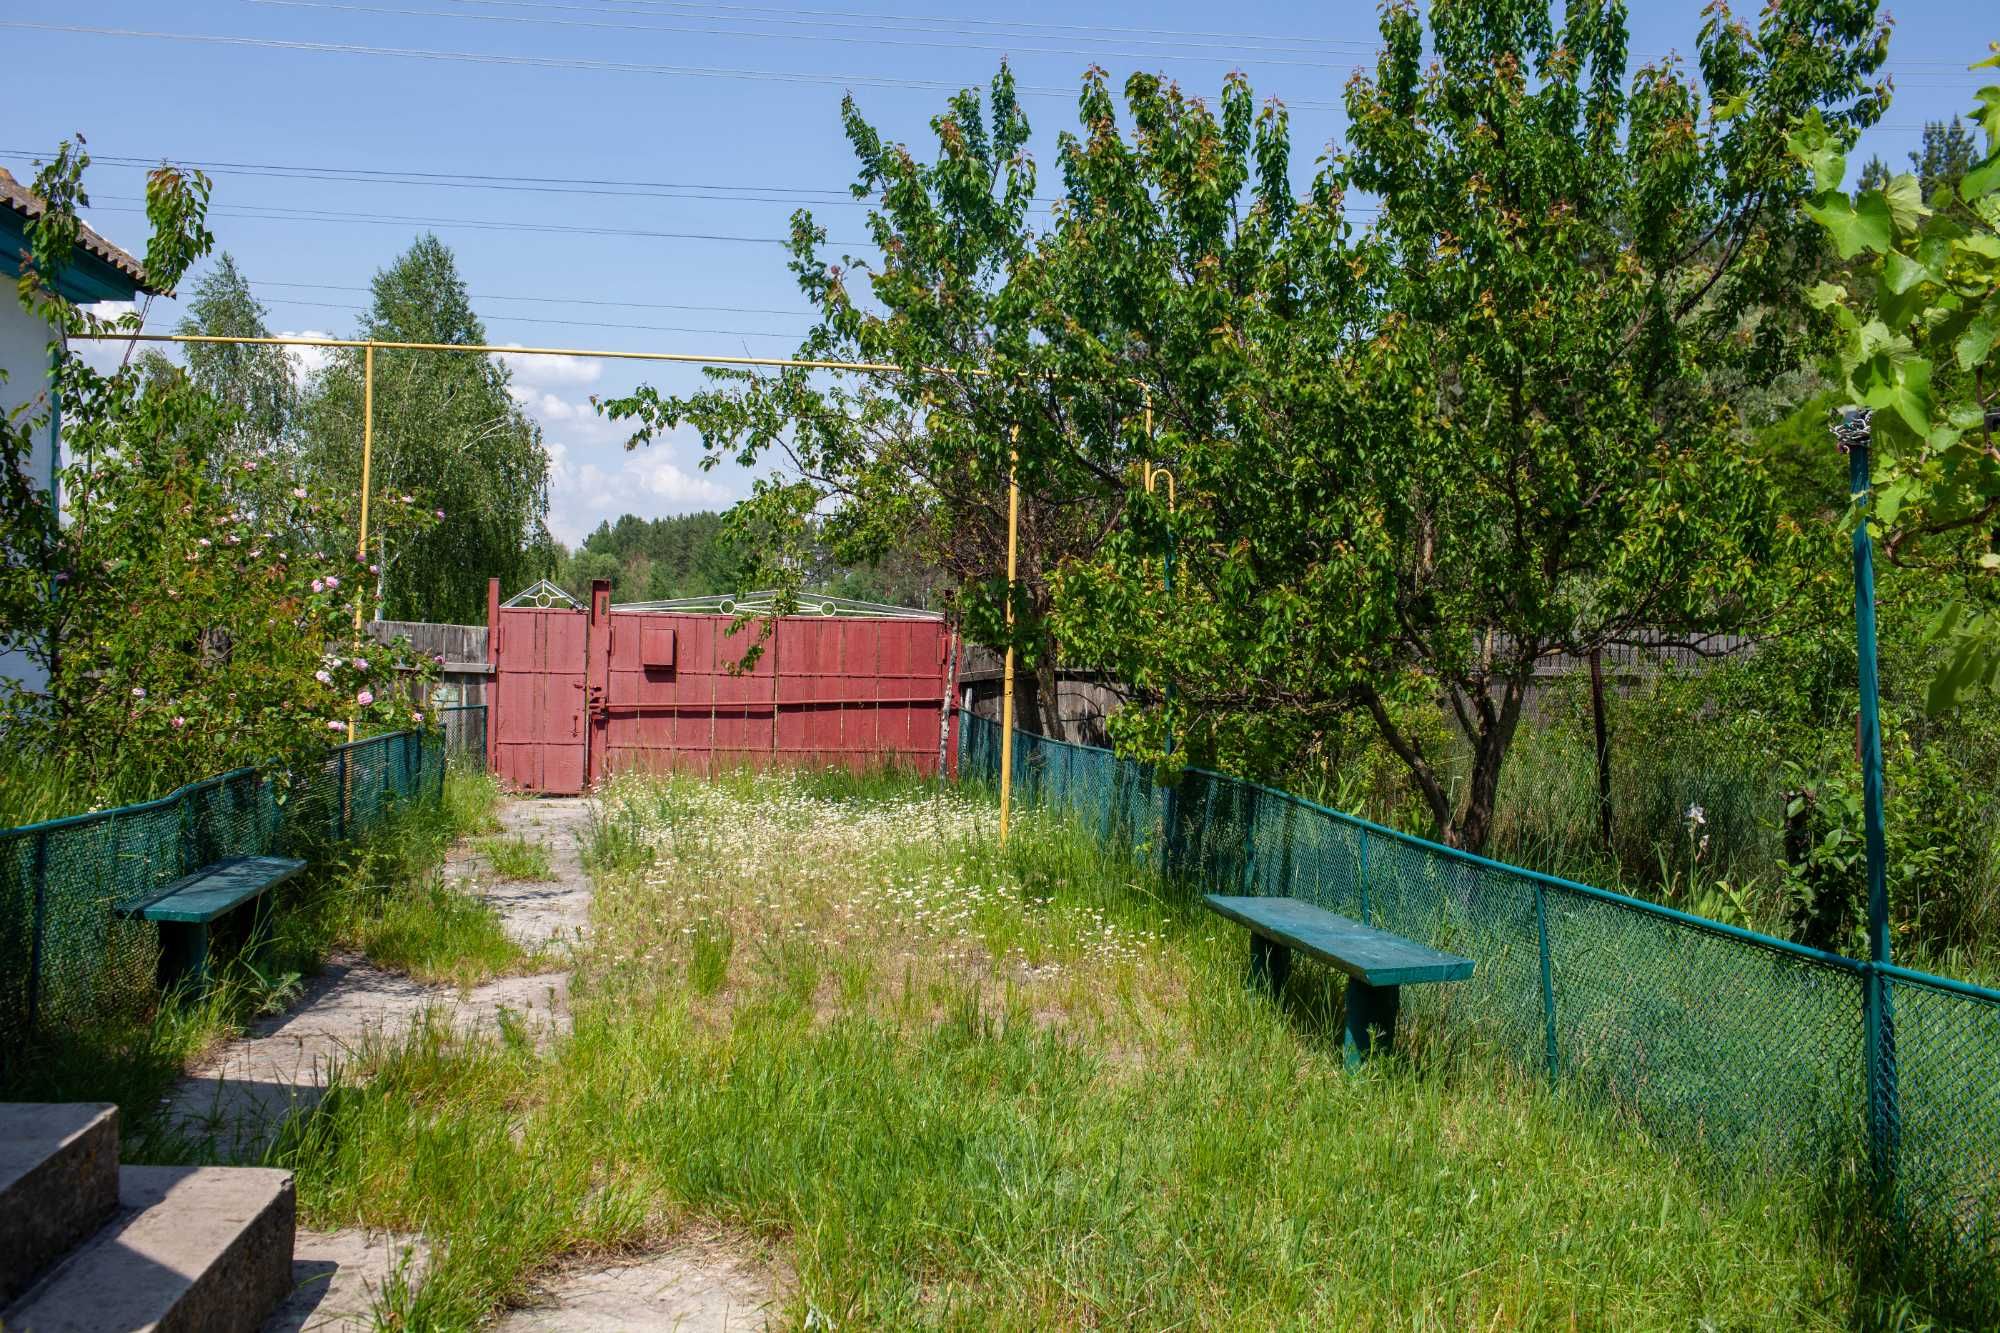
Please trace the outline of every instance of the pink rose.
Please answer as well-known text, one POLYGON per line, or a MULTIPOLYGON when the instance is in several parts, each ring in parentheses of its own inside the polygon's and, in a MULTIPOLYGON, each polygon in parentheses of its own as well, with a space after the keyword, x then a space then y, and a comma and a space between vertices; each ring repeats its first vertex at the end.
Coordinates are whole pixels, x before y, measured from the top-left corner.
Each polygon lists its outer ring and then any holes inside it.
POLYGON ((325 579, 325 584, 328 589, 337 589, 339 586, 339 581, 337 577, 328 574, 325 579))
POLYGON ((292 494, 295 498, 302 499, 306 498, 307 492, 304 487, 296 487, 292 489, 292 494))
POLYGON ((316 577, 310 585, 313 593, 320 593, 324 591, 326 586, 325 581, 316 577))
POLYGON ((363 707, 371 705, 374 701, 374 697, 371 691, 364 689, 357 694, 356 698, 357 704, 363 707))
POLYGON ((133 697, 141 699, 145 698, 147 693, 145 689, 141 687, 134 687, 131 692, 133 697))
POLYGON ((424 714, 420 711, 413 711, 412 718, 415 723, 421 724, 424 719, 424 714))
POLYGON ((441 509, 435 510, 435 517, 439 520, 443 520, 445 517, 445 511, 441 509))
POLYGON ((187 720, 182 716, 177 716, 172 719, 172 725, 176 728, 181 728, 185 726, 187 720))
POLYGON ((336 720, 329 720, 326 727, 331 731, 338 732, 346 731, 346 723, 336 720))
POLYGON ((315 673, 315 677, 321 684, 331 684, 332 678, 330 673, 326 670, 322 669, 315 673))
POLYGON ((365 658, 357 657, 353 662, 355 669, 366 672, 369 668, 369 663, 365 658))

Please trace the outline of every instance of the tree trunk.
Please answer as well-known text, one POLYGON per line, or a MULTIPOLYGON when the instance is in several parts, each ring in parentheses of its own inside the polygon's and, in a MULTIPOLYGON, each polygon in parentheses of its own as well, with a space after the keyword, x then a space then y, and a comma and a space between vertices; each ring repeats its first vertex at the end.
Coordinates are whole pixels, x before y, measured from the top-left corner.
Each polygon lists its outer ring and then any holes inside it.
POLYGON ((1607 852, 1613 851, 1613 812, 1611 782, 1611 757, 1601 663, 1601 650, 1593 648, 1589 656, 1589 666, 1595 747, 1599 836, 1607 852))
POLYGON ((1509 679, 1504 685, 1497 711, 1487 707, 1479 710, 1480 726, 1474 741, 1473 765, 1468 780, 1465 802, 1444 833, 1447 845, 1475 853, 1482 853, 1492 833, 1499 779, 1518 723, 1520 708, 1525 695, 1525 682, 1509 679))

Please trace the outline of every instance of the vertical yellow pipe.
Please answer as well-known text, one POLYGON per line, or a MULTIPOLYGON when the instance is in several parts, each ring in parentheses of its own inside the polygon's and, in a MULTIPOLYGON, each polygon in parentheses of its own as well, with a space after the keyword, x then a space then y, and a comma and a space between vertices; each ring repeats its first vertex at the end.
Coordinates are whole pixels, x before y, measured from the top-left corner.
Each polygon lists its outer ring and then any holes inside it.
MULTIPOLYGON (((364 349, 363 446, 361 468, 357 555, 360 566, 365 568, 370 506, 373 428, 374 348, 372 341, 364 349)), ((362 578, 356 573, 354 581, 356 591, 354 621, 357 643, 361 625, 364 595, 362 578)))
POLYGON ((1011 798, 1012 748, 1014 716, 1015 653, 1012 638, 1014 619, 1013 599, 1017 570, 1019 491, 1016 471, 1018 460, 1018 424, 1010 431, 1010 455, 1006 601, 1005 615, 1009 636, 1005 654, 1003 676, 1002 740, 1000 762, 1000 842, 1004 847, 1008 834, 1011 798))
MULTIPOLYGON (((372 408, 375 346, 371 343, 364 348, 363 445, 359 522, 359 533, 357 541, 358 570, 365 569, 371 482, 373 419, 372 408)), ((353 650, 359 651, 366 582, 357 571, 351 577, 355 593, 353 650)), ((355 738, 358 721, 358 708, 351 703, 346 735, 351 743, 355 738)), ((350 796, 344 788, 342 795, 343 811, 350 796)))

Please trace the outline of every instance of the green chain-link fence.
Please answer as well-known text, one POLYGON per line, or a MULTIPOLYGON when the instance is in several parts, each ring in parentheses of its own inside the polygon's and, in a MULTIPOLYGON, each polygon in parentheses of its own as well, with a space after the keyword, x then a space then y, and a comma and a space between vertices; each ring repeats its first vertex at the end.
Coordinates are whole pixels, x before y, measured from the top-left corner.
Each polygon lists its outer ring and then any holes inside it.
POLYGON ((152 801, 0 831, 0 1051, 37 1030, 79 1024, 107 1011, 143 1005, 151 998, 158 947, 156 925, 116 917, 115 905, 149 896, 170 882, 226 857, 284 852, 302 853, 363 837, 397 806, 440 795, 447 761, 454 754, 483 765, 485 709, 443 709, 441 731, 393 733, 348 743, 306 771, 277 782, 250 768, 196 782, 152 801))
MULTIPOLYGON (((2000 1275, 2000 992, 1829 954, 1620 895, 1493 862, 1351 817, 1277 790, 1190 769, 1170 795, 1145 767, 1100 750, 1017 733, 1012 763, 1017 801, 1061 808, 1110 843, 1156 851, 1165 867, 1204 885, 1235 893, 1293 896, 1478 961, 1472 981, 1408 989, 1403 1008, 1409 1019, 1473 1031, 1535 1072, 1633 1113, 1659 1140, 1730 1171, 1823 1171, 1880 1161, 1884 1186, 1876 1201, 1890 1236, 1953 1271, 2000 1275), (1875 1069, 1882 1112, 1870 1126, 1862 1002, 1872 977, 1888 990, 1891 1038, 1875 1069)), ((961 775, 997 777, 1000 735, 995 722, 964 715, 961 775)))

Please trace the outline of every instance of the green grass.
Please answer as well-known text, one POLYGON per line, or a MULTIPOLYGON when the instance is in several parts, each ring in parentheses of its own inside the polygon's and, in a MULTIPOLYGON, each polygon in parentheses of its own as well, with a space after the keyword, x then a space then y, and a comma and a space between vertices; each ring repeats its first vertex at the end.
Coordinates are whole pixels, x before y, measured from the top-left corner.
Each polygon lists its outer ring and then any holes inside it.
POLYGON ((553 877, 551 853, 545 842, 518 835, 510 838, 488 838, 478 843, 477 848, 500 879, 522 881, 546 881, 553 877))
POLYGON ((1281 1005, 1244 991, 1244 940, 1132 863, 1031 811, 1006 854, 991 843, 992 810, 974 795, 898 780, 737 775, 714 783, 628 779, 613 785, 598 816, 598 898, 573 991, 574 1034, 539 1047, 518 1032, 471 1038, 436 1025, 374 1052, 285 1147, 309 1225, 423 1230, 436 1248, 422 1288, 386 1297, 382 1317, 412 1328, 469 1328, 525 1294, 536 1275, 579 1258, 665 1245, 680 1231, 722 1231, 780 1271, 783 1317, 807 1327, 1820 1328, 1925 1326, 1858 1266, 1816 1191, 1759 1184, 1719 1192, 1630 1126, 1543 1089, 1479 1046, 1416 1023, 1397 1057, 1343 1073, 1332 979, 1302 962, 1281 1005))
POLYGON ((237 950, 217 953, 210 990, 201 995, 185 989, 158 996, 141 984, 95 1018, 40 1037, 0 1072, 0 1100, 86 1100, 118 1103, 128 1158, 152 1160, 177 1154, 156 1123, 155 1109, 187 1067, 256 1017, 284 1010, 330 951, 354 948, 377 963, 424 980, 466 985, 531 965, 535 960, 506 936, 492 907, 443 882, 438 871, 445 854, 463 833, 488 827, 500 793, 497 782, 483 774, 455 766, 447 771, 444 801, 407 806, 355 845, 319 849, 304 876, 280 888, 266 929, 237 950))

